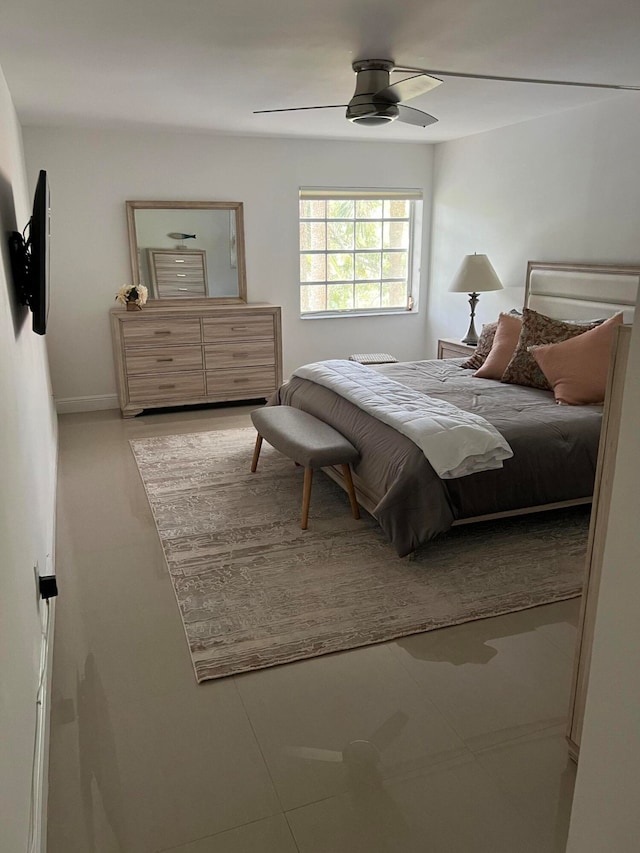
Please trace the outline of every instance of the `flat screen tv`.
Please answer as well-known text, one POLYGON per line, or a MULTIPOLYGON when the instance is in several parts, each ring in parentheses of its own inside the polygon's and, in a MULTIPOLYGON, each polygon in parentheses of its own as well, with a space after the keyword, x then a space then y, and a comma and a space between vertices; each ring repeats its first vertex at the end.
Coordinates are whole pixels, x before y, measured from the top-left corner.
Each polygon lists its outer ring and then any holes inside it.
POLYGON ((46 331, 49 301, 49 287, 50 197, 46 170, 40 170, 34 197, 32 216, 23 233, 12 232, 9 239, 12 271, 14 281, 21 303, 28 306, 32 313, 32 328, 37 334, 44 335, 46 331))

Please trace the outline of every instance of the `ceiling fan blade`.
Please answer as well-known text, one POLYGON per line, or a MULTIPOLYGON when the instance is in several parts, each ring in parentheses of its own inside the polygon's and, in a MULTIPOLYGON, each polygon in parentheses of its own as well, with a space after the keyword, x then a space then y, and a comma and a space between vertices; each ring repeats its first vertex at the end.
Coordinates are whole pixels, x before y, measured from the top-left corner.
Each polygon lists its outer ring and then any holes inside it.
POLYGON ((329 105, 293 108, 286 108, 265 110, 253 111, 253 114, 259 114, 280 112, 309 110, 324 109, 345 108, 349 105, 329 105))
POLYGON ((423 127, 436 123, 438 119, 422 111, 413 108, 398 104, 399 115, 397 120, 406 123, 423 127))
POLYGON ((290 747, 285 750, 289 755, 301 758, 328 762, 333 763, 339 763, 343 761, 343 756, 342 752, 320 748, 308 747, 290 747))
POLYGON ((407 78, 391 85, 374 94, 374 100, 382 100, 394 103, 400 103, 419 96, 430 91, 440 85, 443 81, 425 74, 420 74, 415 76, 407 78))
POLYGON ((410 718, 403 711, 397 711, 378 727, 374 733, 369 737, 369 741, 375 745, 378 750, 382 751, 394 741, 400 734, 410 718))
MULTIPOLYGON (((439 75, 445 77, 450 77, 507 82, 527 83, 548 85, 606 89, 621 90, 640 90, 640 86, 616 84, 593 83, 583 82, 527 78, 453 72, 436 70, 430 71, 425 70, 425 74, 439 75)), ((401 69, 404 70, 418 70, 416 69, 401 69)))

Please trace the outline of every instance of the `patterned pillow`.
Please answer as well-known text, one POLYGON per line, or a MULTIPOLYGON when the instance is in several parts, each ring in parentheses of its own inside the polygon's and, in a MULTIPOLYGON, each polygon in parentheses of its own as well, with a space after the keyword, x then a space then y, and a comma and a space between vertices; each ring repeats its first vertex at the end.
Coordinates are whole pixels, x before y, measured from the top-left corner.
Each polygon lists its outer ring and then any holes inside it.
POLYGON ((476 349, 473 355, 465 362, 461 366, 461 368, 477 370, 483 365, 492 347, 498 323, 497 321, 483 325, 476 349))
POLYGON ((516 349, 502 377, 503 382, 548 390, 552 390, 550 385, 534 358, 528 351, 528 347, 562 342, 581 334, 595 327, 594 323, 582 325, 556 320, 524 307, 522 328, 516 349))

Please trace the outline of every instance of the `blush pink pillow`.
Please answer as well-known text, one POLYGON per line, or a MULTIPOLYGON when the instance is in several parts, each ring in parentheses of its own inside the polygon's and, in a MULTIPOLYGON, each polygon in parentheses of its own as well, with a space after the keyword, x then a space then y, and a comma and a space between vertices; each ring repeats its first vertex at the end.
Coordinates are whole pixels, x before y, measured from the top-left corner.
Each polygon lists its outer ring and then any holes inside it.
POLYGON ((571 405, 598 404, 604 400, 611 348, 616 327, 623 322, 623 314, 617 314, 597 327, 572 338, 556 344, 529 347, 529 350, 552 387, 556 402, 571 405))
POLYGON ((477 377, 500 380, 515 351, 519 339, 522 326, 522 319, 516 316, 504 314, 500 314, 491 350, 484 363, 473 375, 477 377))

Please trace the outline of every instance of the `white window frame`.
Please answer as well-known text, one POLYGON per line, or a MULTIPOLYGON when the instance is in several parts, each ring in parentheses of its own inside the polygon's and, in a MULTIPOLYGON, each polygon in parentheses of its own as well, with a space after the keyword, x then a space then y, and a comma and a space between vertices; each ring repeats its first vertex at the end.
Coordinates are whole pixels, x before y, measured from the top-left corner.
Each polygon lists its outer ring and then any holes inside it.
MULTIPOLYGON (((402 307, 354 308, 339 310, 331 309, 309 312, 302 312, 302 286, 310 284, 357 284, 356 280, 343 282, 337 281, 302 282, 299 275, 299 307, 301 319, 309 319, 416 313, 418 309, 422 232, 422 218, 423 192, 418 189, 394 188, 333 188, 299 187, 299 201, 318 200, 328 201, 333 200, 406 200, 410 202, 409 228, 409 245, 407 255, 407 305, 402 307)), ((330 250, 302 250, 299 237, 299 257, 304 254, 331 254, 330 250)), ((310 219, 301 217, 299 204, 298 223, 341 221, 330 219, 310 219)), ((370 222, 375 220, 354 217, 354 222, 370 222)), ((355 256, 359 250, 353 249, 355 270, 355 256)), ((381 277, 380 282, 386 280, 381 277)))

